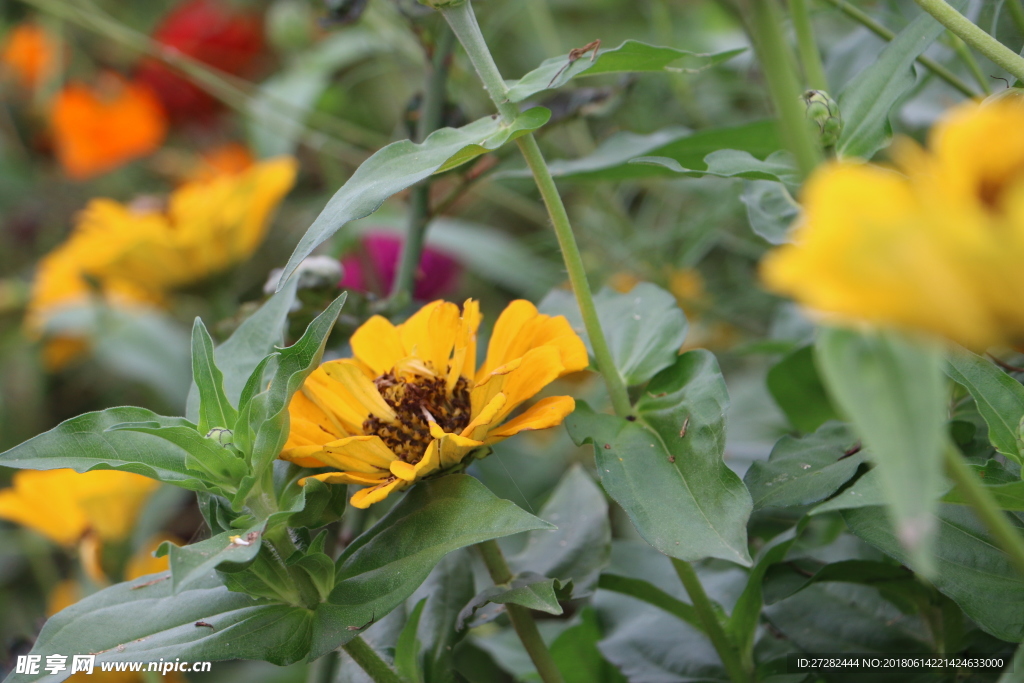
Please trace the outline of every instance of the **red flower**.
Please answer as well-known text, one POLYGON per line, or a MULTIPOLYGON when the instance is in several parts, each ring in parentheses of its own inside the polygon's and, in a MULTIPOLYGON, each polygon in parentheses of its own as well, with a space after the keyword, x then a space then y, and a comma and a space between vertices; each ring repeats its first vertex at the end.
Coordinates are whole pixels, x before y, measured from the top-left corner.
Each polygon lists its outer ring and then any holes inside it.
MULTIPOLYGON (((188 0, 175 8, 154 31, 153 37, 156 41, 231 75, 241 76, 250 72, 264 46, 261 18, 257 15, 235 9, 230 3, 213 0, 188 0)), ((218 101, 188 79, 161 62, 153 59, 146 59, 139 66, 137 78, 151 86, 158 94, 174 121, 208 119, 220 107, 218 101)))
MULTIPOLYGON (((395 276, 403 242, 401 238, 393 235, 377 233, 364 236, 361 240, 361 248, 343 258, 344 273, 339 283, 339 288, 363 291, 375 291, 381 294, 389 293, 395 276)), ((458 262, 448 255, 435 249, 425 247, 415 277, 414 299, 428 301, 443 296, 454 288, 460 271, 458 262)))

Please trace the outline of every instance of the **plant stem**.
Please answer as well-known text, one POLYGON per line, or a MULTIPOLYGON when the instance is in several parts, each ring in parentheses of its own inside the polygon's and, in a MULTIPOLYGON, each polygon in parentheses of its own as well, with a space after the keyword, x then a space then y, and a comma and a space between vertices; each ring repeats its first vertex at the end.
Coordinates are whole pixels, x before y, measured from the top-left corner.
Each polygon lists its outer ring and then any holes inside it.
POLYGON ((947 32, 949 36, 954 50, 968 68, 979 87, 985 95, 991 94, 991 88, 988 81, 982 71, 968 46, 957 35, 947 32))
POLYGON ((943 0, 914 0, 918 5, 948 29, 994 63, 1009 72, 1019 80, 1024 81, 1024 59, 1011 50, 980 28, 943 0))
POLYGON ((1022 5, 1021 0, 1007 0, 1004 4, 1007 8, 1016 27, 1020 33, 1024 34, 1024 5, 1022 5))
MULTIPOLYGON (((598 368, 604 378, 616 414, 623 417, 631 413, 631 405, 624 380, 616 366, 599 320, 583 262, 566 210, 546 163, 533 135, 528 134, 518 138, 517 143, 533 175, 546 207, 557 237, 565 265, 577 300, 598 368)), ((518 107, 507 100, 508 89, 484 40, 469 0, 461 4, 442 8, 442 13, 466 51, 485 88, 505 122, 510 124, 518 113, 518 107)))
MULTIPOLYGON (((391 303, 399 308, 412 301, 415 284, 415 276, 420 263, 425 236, 430 217, 430 189, 433 181, 428 177, 413 189, 409 214, 409 222, 398 268, 390 294, 391 303)), ((423 98, 416 130, 416 142, 422 142, 431 133, 438 129, 442 123, 450 56, 455 42, 454 34, 443 25, 434 48, 426 90, 423 98)))
POLYGON ((802 176, 807 177, 821 160, 821 151, 812 136, 810 127, 807 123, 798 83, 791 67, 793 57, 783 39, 780 12, 774 0, 746 0, 751 9, 750 28, 754 45, 768 83, 769 89, 779 120, 780 130, 784 143, 794 155, 802 176))
POLYGON ((720 657, 731 680, 735 683, 753 683, 753 675, 742 667, 740 655, 735 645, 725 632, 696 572, 688 562, 672 558, 672 563, 689 596, 697 615, 720 657))
POLYGON ((789 9, 797 39, 798 49, 806 80, 811 89, 828 91, 828 84, 821 58, 820 53, 816 44, 814 31, 807 5, 807 0, 789 0, 789 9))
POLYGON ((948 446, 945 452, 944 461, 946 473, 955 483, 960 492, 981 519, 1000 547, 1005 552, 1020 574, 1024 578, 1024 536, 1021 529, 1014 526, 1007 518, 1006 514, 998 505, 989 492, 954 447, 948 446))
MULTIPOLYGON (((506 608, 514 628, 544 683, 563 683, 563 677, 541 636, 530 610, 520 605, 508 604, 506 608)), ((511 571, 497 542, 493 539, 476 544, 476 547, 480 553, 495 585, 508 584, 513 578, 511 571)))
POLYGON ((357 636, 342 646, 345 651, 375 683, 406 683, 391 666, 384 661, 376 651, 359 636, 357 636))
MULTIPOLYGON (((857 7, 844 0, 825 0, 832 5, 886 41, 891 41, 896 37, 896 33, 883 25, 857 7)), ((916 61, 968 97, 974 97, 978 94, 966 84, 957 76, 945 67, 929 57, 921 55, 916 61)))

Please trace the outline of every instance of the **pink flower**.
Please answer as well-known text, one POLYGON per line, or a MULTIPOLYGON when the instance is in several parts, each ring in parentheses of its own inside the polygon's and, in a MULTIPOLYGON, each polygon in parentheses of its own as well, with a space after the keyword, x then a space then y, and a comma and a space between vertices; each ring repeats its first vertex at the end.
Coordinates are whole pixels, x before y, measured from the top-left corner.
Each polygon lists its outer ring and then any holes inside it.
MULTIPOLYGON (((390 292, 396 273, 404 239, 394 235, 383 233, 363 235, 360 246, 341 259, 344 271, 338 287, 385 295, 390 292)), ((413 297, 418 300, 432 300, 443 296, 455 288, 460 272, 459 263, 449 255, 429 247, 425 247, 417 270, 413 297)))

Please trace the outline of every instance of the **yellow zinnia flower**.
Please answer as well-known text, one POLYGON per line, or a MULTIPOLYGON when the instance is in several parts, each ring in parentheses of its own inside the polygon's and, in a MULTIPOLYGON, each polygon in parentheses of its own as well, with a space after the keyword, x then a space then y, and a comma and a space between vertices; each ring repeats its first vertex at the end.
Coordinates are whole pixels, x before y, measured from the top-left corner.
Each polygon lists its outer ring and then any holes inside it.
POLYGON ((311 476, 327 483, 344 483, 365 486, 350 499, 354 507, 365 508, 429 475, 461 467, 467 454, 525 430, 545 429, 559 424, 576 406, 569 396, 546 397, 508 422, 502 423, 518 407, 558 377, 584 369, 588 364, 587 349, 564 317, 541 315, 533 304, 522 300, 512 302, 497 320, 483 365, 476 369, 476 337, 481 318, 477 301, 467 300, 461 313, 457 305, 439 300, 425 306, 404 323, 397 326, 377 315, 356 330, 350 341, 354 358, 326 362, 310 375, 290 403, 291 432, 280 457, 307 467, 333 467, 341 471, 311 476))
POLYGON ((60 545, 71 547, 86 536, 94 534, 101 541, 121 541, 129 535, 142 505, 160 484, 142 475, 114 470, 97 470, 80 474, 70 469, 58 469, 49 471, 21 470, 14 474, 12 487, 0 491, 0 518, 21 524, 38 532, 60 545))
POLYGON ((928 151, 902 139, 892 149, 897 170, 851 161, 831 163, 818 170, 808 181, 803 191, 803 213, 791 244, 772 251, 762 263, 762 277, 767 286, 833 318, 930 332, 976 349, 1024 338, 1024 161, 1024 107, 1008 100, 985 105, 971 103, 955 108, 931 131, 928 151))
MULTIPOLYGON (((292 158, 281 158, 256 164, 239 173, 223 173, 211 179, 184 184, 170 196, 165 208, 158 201, 142 200, 127 206, 108 199, 95 199, 85 207, 69 239, 41 260, 33 285, 27 320, 29 329, 37 335, 43 332, 47 319, 59 311, 88 303, 91 297, 99 294, 111 305, 162 305, 169 291, 208 277, 250 257, 262 241, 273 211, 295 181, 296 165, 292 158)), ((82 348, 82 340, 59 336, 47 350, 49 367, 59 367, 82 348)))

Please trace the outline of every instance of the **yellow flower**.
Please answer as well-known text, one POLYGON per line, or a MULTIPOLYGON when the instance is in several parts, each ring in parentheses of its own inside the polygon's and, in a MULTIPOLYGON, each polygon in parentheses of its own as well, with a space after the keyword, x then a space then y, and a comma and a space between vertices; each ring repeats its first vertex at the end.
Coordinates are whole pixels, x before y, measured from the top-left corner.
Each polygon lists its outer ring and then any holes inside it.
POLYGON ((281 457, 307 467, 327 466, 341 470, 311 477, 329 483, 364 485, 352 498, 353 506, 365 508, 427 476, 460 467, 469 453, 523 431, 557 426, 576 406, 569 396, 546 397, 508 422, 503 422, 518 407, 558 377, 584 369, 588 363, 586 348, 564 317, 543 316, 529 301, 513 301, 497 320, 483 365, 476 369, 476 336, 481 317, 477 302, 468 299, 461 313, 457 305, 439 300, 425 306, 404 323, 396 326, 376 315, 359 328, 350 339, 354 358, 326 362, 309 377, 290 404, 291 431, 281 457))
MULTIPOLYGON (((239 173, 223 173, 211 179, 185 184, 171 195, 165 208, 159 201, 147 199, 126 205, 107 199, 94 199, 85 207, 69 239, 41 260, 34 283, 28 310, 27 326, 36 336, 42 332, 47 320, 58 311, 85 304, 96 294, 112 305, 163 305, 168 291, 200 280, 250 257, 264 238, 271 214, 295 181, 296 163, 289 157, 258 163, 239 173)), ((49 367, 58 367, 81 350, 83 340, 59 336, 47 350, 49 367)))
POLYGON ((99 470, 80 474, 70 469, 47 470, 49 471, 21 470, 14 474, 12 487, 0 491, 0 518, 21 524, 38 532, 60 545, 73 546, 85 536, 94 534, 102 541, 120 541, 127 537, 141 508, 151 493, 159 486, 157 482, 137 474, 111 470, 99 470))
POLYGON ((892 148, 898 170, 850 161, 828 164, 811 176, 803 192, 804 210, 791 244, 775 250, 762 263, 762 278, 770 290, 790 296, 829 318, 932 332, 976 349, 1024 337, 1024 166, 1024 106, 1004 100, 986 105, 966 104, 952 110, 931 132, 928 151, 902 139, 892 148))

